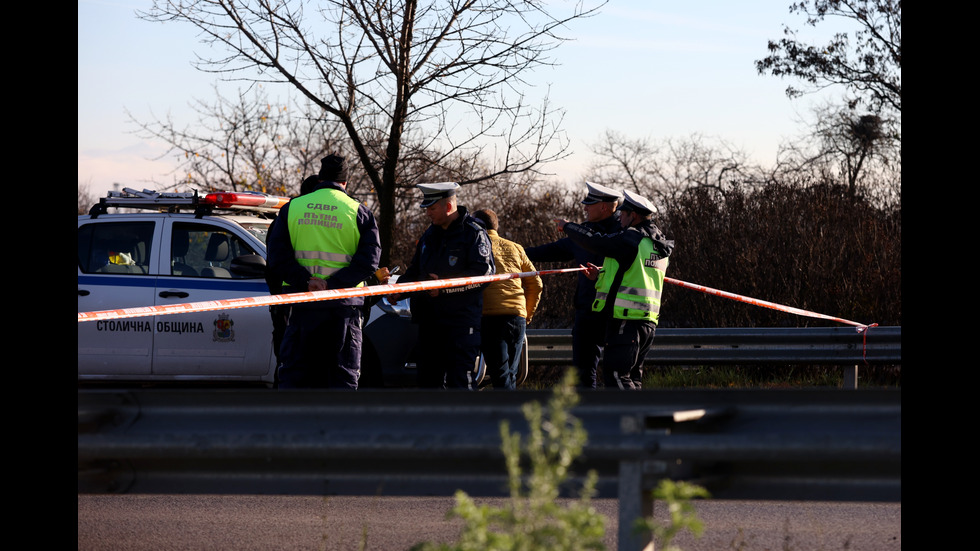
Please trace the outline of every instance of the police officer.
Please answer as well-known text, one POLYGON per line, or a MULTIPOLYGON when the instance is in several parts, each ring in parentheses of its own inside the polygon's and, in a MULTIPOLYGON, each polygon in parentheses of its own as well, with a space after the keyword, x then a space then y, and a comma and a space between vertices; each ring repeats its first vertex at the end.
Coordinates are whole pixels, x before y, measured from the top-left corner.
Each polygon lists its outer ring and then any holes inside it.
MULTIPOLYGON (((419 332, 416 360, 419 386, 423 388, 444 388, 475 389, 473 374, 480 351, 484 283, 413 293, 410 302, 413 322, 418 324, 419 332)), ((417 184, 423 195, 422 206, 431 222, 419 240, 413 257, 399 283, 475 276, 492 275, 495 270, 490 241, 486 231, 457 201, 457 182, 417 184)))
MULTIPOLYGON (((594 281, 588 279, 583 271, 577 275, 577 281, 573 304, 575 313, 572 331, 573 362, 578 371, 578 383, 581 388, 592 389, 597 388, 597 368, 602 352, 603 333, 605 329, 604 319, 592 310, 595 293, 594 281)), ((587 194, 581 202, 585 215, 583 227, 594 233, 607 234, 616 233, 622 229, 614 213, 623 194, 615 190, 597 183, 585 182, 587 194)), ((527 256, 533 262, 563 262, 572 261, 581 266, 589 264, 602 265, 603 256, 584 249, 567 236, 551 243, 526 249, 527 256)))
MULTIPOLYGON (((268 237, 268 259, 271 273, 283 275, 283 293, 316 291, 360 286, 377 270, 381 252, 378 227, 372 211, 346 194, 347 170, 345 157, 330 155, 322 159, 317 183, 311 192, 293 199, 279 211, 279 222, 271 227, 268 237)), ((357 389, 360 371, 363 296, 292 304, 280 351, 279 388, 324 388, 357 389)))
MULTIPOLYGON (((288 321, 290 306, 286 304, 276 304, 268 306, 273 324, 273 349, 277 362, 275 385, 278 389, 278 368, 281 364, 280 349, 282 340, 288 321)), ((266 282, 271 294, 275 295, 283 293, 283 279, 281 275, 274 272, 267 263, 266 282)), ((300 187, 300 195, 311 192, 319 183, 319 175, 312 175, 304 179, 300 187)), ((270 233, 280 219, 276 216, 271 223, 269 229, 270 233)))
POLYGON ((577 244, 604 257, 601 274, 595 265, 590 266, 588 276, 598 278, 595 284, 596 294, 591 310, 601 314, 606 321, 605 344, 603 359, 604 382, 606 387, 625 389, 640 389, 642 382, 642 363, 652 344, 660 310, 665 273, 674 244, 652 223, 651 216, 657 209, 647 198, 626 192, 619 210, 619 217, 623 230, 614 234, 600 235, 581 225, 557 219, 558 226, 577 244))

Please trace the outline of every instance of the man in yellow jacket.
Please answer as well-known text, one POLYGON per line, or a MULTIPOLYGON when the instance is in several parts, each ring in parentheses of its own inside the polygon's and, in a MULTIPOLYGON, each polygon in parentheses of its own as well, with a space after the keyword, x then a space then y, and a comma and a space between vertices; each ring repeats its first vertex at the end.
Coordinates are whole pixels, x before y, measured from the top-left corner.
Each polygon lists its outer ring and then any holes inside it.
MULTIPOLYGON (((483 313, 481 329, 481 349, 494 389, 516 389, 518 371, 527 325, 534 315, 543 287, 541 278, 535 275, 525 277, 493 282, 485 288, 483 298, 483 313)), ((474 217, 485 226, 491 242, 496 274, 532 272, 536 271, 521 245, 498 236, 499 223, 497 215, 491 209, 483 209, 473 213, 474 217)))

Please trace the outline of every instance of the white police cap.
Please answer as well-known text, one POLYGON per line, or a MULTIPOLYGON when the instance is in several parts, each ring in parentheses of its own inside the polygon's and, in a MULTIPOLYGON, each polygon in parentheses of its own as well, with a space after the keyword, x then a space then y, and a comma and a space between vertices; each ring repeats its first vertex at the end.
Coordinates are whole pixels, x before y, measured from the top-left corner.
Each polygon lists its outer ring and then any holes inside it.
POLYGON ((423 200, 419 206, 423 208, 427 207, 442 199, 456 195, 456 189, 460 187, 458 183, 454 182, 444 182, 440 183, 416 184, 423 194, 423 200))
POLYGON ((628 191, 624 191, 624 198, 623 203, 619 206, 617 210, 624 211, 631 211, 636 212, 642 215, 649 215, 657 212, 656 206, 649 200, 641 196, 631 193, 628 191))
POLYGON ((602 202, 613 202, 622 199, 622 194, 619 192, 603 185, 596 183, 586 181, 585 183, 588 190, 587 196, 581 202, 581 204, 590 205, 602 202))

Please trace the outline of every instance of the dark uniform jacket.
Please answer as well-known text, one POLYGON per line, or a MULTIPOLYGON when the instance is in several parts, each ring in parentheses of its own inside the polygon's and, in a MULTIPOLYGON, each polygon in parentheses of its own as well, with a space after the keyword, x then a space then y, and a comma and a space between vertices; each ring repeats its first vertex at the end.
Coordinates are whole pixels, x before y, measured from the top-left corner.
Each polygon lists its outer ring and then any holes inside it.
MULTIPOLYGON (((661 257, 669 257, 674 248, 674 240, 667 239, 660 229, 649 220, 634 226, 609 234, 601 234, 590 230, 584 225, 569 223, 565 225, 564 232, 576 243, 584 249, 600 255, 600 262, 594 264, 602 266, 604 257, 615 258, 619 265, 619 273, 615 274, 609 295, 614 295, 618 290, 624 274, 636 258, 641 240, 645 237, 650 238, 661 257)), ((608 300, 604 314, 608 315, 615 301, 608 300)), ((593 286, 593 296, 595 291, 593 286)))
MULTIPOLYGON (((543 262, 561 262, 574 261, 578 265, 585 265, 590 262, 598 266, 602 265, 604 256, 584 249, 569 238, 565 237, 554 242, 536 247, 526 248, 527 257, 534 263, 543 262)), ((588 279, 583 273, 579 271, 574 299, 574 309, 590 311, 595 297, 595 282, 588 279)), ((605 234, 617 233, 622 229, 615 215, 598 222, 585 222, 579 225, 592 233, 605 234)))
MULTIPOLYGON (((417 244, 415 253, 404 275, 398 279, 398 283, 430 280, 429 274, 435 274, 441 279, 492 275, 495 271, 490 240, 484 228, 473 217, 468 215, 465 206, 458 206, 459 216, 444 230, 436 225, 429 225, 417 244)), ((479 325, 482 315, 482 303, 483 288, 490 283, 483 283, 439 290, 437 297, 430 297, 428 291, 413 293, 411 297, 411 309, 413 321, 419 323, 431 322, 453 324, 479 325)))

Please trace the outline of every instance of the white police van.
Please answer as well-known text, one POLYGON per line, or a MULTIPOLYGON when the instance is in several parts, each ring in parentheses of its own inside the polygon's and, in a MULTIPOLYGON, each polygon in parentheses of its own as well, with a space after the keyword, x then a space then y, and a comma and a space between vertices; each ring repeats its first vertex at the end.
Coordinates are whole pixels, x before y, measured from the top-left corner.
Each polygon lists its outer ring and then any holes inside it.
MULTIPOLYGON (((265 280, 266 236, 277 211, 290 199, 251 192, 175 193, 128 189, 110 192, 85 215, 78 216, 78 313, 268 295, 269 289, 265 280)), ((276 358, 273 350, 272 321, 268 306, 78 322, 78 383, 190 383, 275 384, 276 358)), ((364 334, 361 384, 363 388, 412 386, 416 383, 413 353, 418 330, 411 323, 407 299, 392 305, 382 298, 372 309, 364 334)), ((478 384, 488 382, 482 360, 473 375, 478 384)), ((518 380, 523 381, 527 372, 526 358, 518 380)))
MULTIPOLYGON (((85 215, 78 216, 78 312, 259 296, 270 293, 265 281, 265 237, 276 212, 289 199, 253 193, 164 193, 146 190, 139 192, 128 188, 121 192, 110 192, 85 215)), ((190 380, 273 383, 276 363, 272 348, 270 312, 266 306, 194 313, 78 322, 78 381, 131 381, 154 382, 190 380)))

